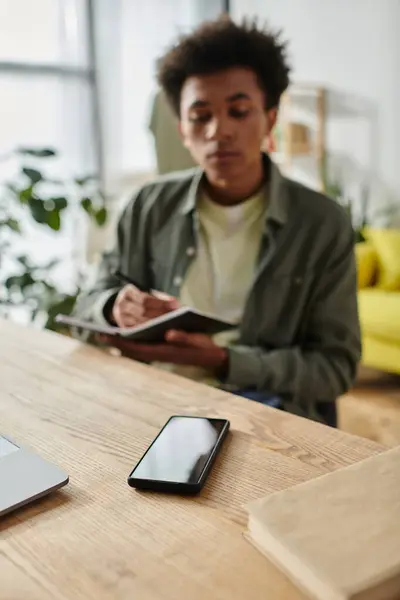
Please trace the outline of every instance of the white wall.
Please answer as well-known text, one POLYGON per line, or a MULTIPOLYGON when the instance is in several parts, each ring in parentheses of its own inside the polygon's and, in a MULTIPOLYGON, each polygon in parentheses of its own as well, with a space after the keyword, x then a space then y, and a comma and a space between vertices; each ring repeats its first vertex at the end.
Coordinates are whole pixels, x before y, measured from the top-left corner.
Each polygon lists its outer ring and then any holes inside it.
POLYGON ((232 0, 232 13, 235 19, 245 16, 260 16, 273 26, 282 29, 285 37, 289 42, 291 62, 293 67, 293 80, 317 83, 325 86, 329 90, 328 149, 341 157, 340 163, 345 171, 345 177, 367 181, 371 185, 372 195, 371 201, 378 207, 394 200, 400 205, 400 0, 232 0))

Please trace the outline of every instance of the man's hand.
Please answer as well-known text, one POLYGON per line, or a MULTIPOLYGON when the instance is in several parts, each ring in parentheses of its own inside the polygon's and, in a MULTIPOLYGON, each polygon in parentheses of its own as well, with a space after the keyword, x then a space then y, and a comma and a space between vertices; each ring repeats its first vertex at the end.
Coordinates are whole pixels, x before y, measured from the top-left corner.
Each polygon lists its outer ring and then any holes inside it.
POLYGON ((181 305, 178 300, 168 295, 159 293, 150 294, 141 291, 133 285, 127 285, 118 294, 113 306, 111 314, 111 320, 115 322, 119 327, 133 327, 145 322, 150 319, 157 317, 176 309, 181 305))
POLYGON ((171 330, 166 335, 166 342, 161 344, 147 344, 137 343, 123 337, 109 336, 102 336, 100 341, 104 341, 121 350, 123 355, 132 359, 144 362, 162 362, 183 365, 197 366, 216 371, 221 372, 226 369, 228 360, 228 352, 223 348, 215 344, 209 336, 202 334, 192 334, 180 331, 171 330))

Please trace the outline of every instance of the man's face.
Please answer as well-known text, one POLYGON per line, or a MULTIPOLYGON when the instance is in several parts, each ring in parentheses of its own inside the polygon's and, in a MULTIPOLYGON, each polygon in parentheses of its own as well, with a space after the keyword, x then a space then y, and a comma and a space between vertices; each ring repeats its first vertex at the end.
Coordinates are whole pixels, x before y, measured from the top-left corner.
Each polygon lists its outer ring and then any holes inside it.
POLYGON ((211 182, 216 183, 244 177, 254 165, 259 165, 261 144, 270 132, 276 120, 276 109, 265 110, 265 96, 258 83, 255 73, 249 69, 237 67, 208 75, 192 76, 186 80, 181 92, 180 117, 180 131, 184 145, 188 148, 194 159, 206 172, 211 182))

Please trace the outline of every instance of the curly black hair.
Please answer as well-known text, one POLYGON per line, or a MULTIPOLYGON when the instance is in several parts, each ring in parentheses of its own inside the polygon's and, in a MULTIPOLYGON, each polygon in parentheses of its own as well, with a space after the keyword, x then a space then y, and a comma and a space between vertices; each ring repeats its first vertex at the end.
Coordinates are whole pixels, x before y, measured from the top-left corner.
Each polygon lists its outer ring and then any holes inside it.
POLYGON ((186 79, 194 75, 210 74, 237 66, 249 68, 256 73, 261 89, 265 92, 266 108, 277 107, 281 96, 289 84, 289 68, 286 55, 286 43, 280 41, 280 32, 276 33, 264 27, 258 27, 257 22, 244 20, 240 25, 226 17, 221 17, 214 21, 204 23, 191 33, 180 37, 177 44, 171 47, 164 56, 157 61, 157 81, 164 91, 175 113, 179 117, 181 91, 186 79))

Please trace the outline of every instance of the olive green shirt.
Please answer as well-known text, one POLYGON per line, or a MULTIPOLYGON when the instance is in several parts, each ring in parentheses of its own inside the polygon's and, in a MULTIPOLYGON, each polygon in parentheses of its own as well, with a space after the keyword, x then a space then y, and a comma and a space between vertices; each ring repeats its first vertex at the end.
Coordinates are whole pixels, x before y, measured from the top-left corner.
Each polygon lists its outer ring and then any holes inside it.
MULTIPOLYGON (((229 370, 225 383, 241 389, 254 389, 277 395, 282 399, 285 410, 322 421, 318 407, 321 403, 332 402, 352 385, 361 352, 357 299, 357 285, 352 226, 347 214, 334 200, 283 177, 265 155, 265 169, 269 183, 266 187, 267 200, 260 249, 253 281, 245 306, 237 343, 229 345, 229 370)), ((166 175, 140 189, 126 207, 119 221, 115 247, 103 256, 94 285, 79 297, 75 313, 81 318, 96 320, 108 300, 120 290, 121 284, 112 274, 118 269, 143 286, 164 291, 178 297, 188 269, 196 253, 199 227, 196 205, 200 183, 204 175, 200 168, 166 175)))

